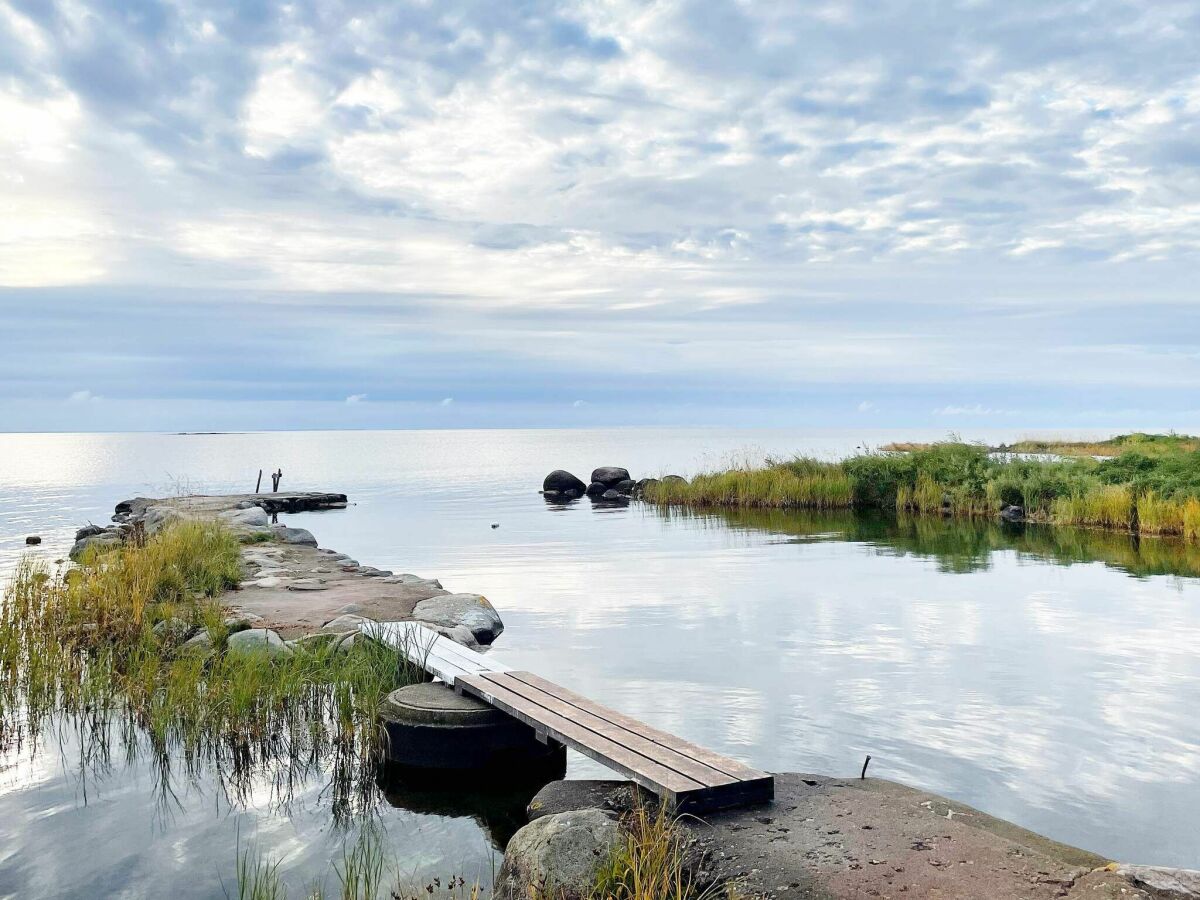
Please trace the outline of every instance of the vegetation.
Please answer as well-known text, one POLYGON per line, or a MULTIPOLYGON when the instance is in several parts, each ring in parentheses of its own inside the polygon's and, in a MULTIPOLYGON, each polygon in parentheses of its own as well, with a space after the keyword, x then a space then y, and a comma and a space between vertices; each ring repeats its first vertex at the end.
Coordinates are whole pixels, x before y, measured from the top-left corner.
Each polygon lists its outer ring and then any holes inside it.
POLYGON ((145 541, 85 557, 78 568, 53 573, 42 563, 26 560, 18 568, 0 605, 0 748, 37 748, 43 736, 67 725, 83 739, 85 763, 104 767, 116 745, 129 757, 148 751, 157 765, 162 801, 172 799, 171 768, 180 759, 191 775, 202 765, 211 766, 231 799, 241 799, 253 776, 269 775, 282 801, 300 777, 315 771, 332 771, 334 814, 340 817, 366 807, 377 789, 373 780, 381 746, 377 714, 381 701, 393 688, 423 677, 395 649, 364 639, 344 651, 328 643, 299 646, 287 654, 227 650, 226 614, 214 597, 240 579, 240 555, 235 537, 216 523, 180 523, 145 541), (211 645, 197 647, 182 640, 199 629, 207 629, 211 645))
MULTIPOLYGON (((994 452, 1007 453, 1070 456, 1111 457, 1131 451, 1146 456, 1159 456, 1200 451, 1200 437, 1174 434, 1151 434, 1136 432, 1099 441, 1077 441, 1028 439, 992 448, 994 452)), ((910 452, 928 449, 935 445, 927 442, 893 442, 880 447, 882 451, 897 452, 910 452)))
POLYGON ((649 484, 646 497, 659 504, 698 507, 834 509, 863 508, 893 509, 905 513, 932 514, 966 517, 997 516, 1007 506, 1021 507, 1027 520, 1043 523, 1088 526, 1200 540, 1200 448, 1200 439, 1173 435, 1125 435, 1104 444, 1122 451, 1101 460, 1090 454, 1060 458, 1041 458, 995 453, 985 446, 952 441, 924 445, 908 444, 905 449, 866 453, 832 463, 802 456, 786 461, 768 459, 762 466, 744 466, 698 475, 690 483, 672 480, 649 484))

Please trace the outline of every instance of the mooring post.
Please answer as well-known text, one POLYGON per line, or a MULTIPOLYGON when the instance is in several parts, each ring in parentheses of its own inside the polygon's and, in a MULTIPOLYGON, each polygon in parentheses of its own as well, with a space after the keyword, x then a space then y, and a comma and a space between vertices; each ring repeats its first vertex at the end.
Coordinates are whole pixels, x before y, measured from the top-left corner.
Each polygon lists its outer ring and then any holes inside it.
POLYGON ((260 468, 258 471, 258 479, 257 477, 255 492, 256 494, 260 492, 263 470, 260 468))
POLYGON ((280 467, 276 472, 272 473, 273 492, 278 492, 279 486, 282 476, 282 471, 280 467))

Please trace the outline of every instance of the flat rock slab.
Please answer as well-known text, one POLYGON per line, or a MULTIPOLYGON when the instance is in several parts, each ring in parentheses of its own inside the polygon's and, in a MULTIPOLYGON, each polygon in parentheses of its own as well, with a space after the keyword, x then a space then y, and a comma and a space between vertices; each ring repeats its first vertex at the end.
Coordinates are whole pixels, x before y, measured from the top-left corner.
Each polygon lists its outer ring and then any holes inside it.
POLYGON ((770 805, 709 815, 702 821, 683 820, 702 851, 709 851, 710 875, 722 879, 741 877, 742 893, 794 898, 927 897, 990 900, 997 898, 1147 898, 1118 872, 1102 870, 1108 860, 1057 842, 942 797, 878 779, 840 779, 796 774, 776 775, 776 800, 770 805))
MULTIPOLYGON (((1096 855, 1064 845, 945 798, 879 779, 833 779, 821 776, 785 773, 775 775, 776 800, 769 804, 680 819, 694 841, 688 851, 689 866, 700 884, 735 882, 740 896, 792 898, 941 898, 945 900, 986 900, 1071 898, 1097 900, 1143 900, 1174 895, 1152 893, 1096 855)), ((588 807, 619 816, 633 805, 634 786, 626 781, 557 781, 545 786, 529 804, 531 821, 588 807)))

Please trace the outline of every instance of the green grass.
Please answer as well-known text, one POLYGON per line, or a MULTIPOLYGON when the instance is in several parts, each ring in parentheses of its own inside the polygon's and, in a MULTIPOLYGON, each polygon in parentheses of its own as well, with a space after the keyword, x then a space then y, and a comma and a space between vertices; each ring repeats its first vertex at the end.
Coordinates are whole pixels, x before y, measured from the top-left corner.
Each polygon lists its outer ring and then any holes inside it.
POLYGON ((743 508, 892 509, 905 513, 967 517, 995 516, 1007 505, 1022 506, 1029 521, 1179 536, 1200 541, 1200 448, 1200 439, 1174 435, 1125 435, 1105 444, 1120 453, 1098 460, 1091 453, 1061 458, 1027 458, 991 452, 986 446, 955 441, 894 445, 906 449, 862 454, 844 460, 827 462, 801 457, 785 461, 767 459, 760 467, 746 465, 699 474, 689 482, 660 482, 647 487, 647 500, 667 506, 743 508))
POLYGON ((285 656, 226 651, 225 612, 214 598, 241 578, 237 539, 216 523, 190 523, 173 526, 143 543, 84 558, 79 568, 57 573, 28 558, 19 565, 0 606, 0 749, 20 744, 35 752, 42 737, 65 725, 85 739, 84 760, 105 761, 117 747, 130 757, 148 751, 157 763, 163 800, 171 798, 171 768, 181 760, 188 774, 211 769, 233 800, 244 796, 253 777, 267 775, 282 792, 316 770, 332 772, 332 802, 337 815, 348 815, 366 807, 376 791, 374 776, 382 745, 377 712, 387 692, 425 676, 394 649, 372 640, 357 640, 348 651, 326 646, 296 649, 285 656), (154 624, 173 617, 209 631, 214 651, 201 654, 180 643, 178 636, 154 634, 154 624))

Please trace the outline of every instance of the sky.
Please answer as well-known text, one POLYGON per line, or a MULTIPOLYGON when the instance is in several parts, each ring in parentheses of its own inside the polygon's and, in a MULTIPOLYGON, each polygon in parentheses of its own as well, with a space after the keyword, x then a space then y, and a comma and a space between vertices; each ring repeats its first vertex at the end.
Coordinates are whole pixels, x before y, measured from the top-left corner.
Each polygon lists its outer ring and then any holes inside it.
POLYGON ((719 0, 512 2, 0 0, 0 431, 656 425, 1078 429, 1200 429, 1200 7, 1194 1, 730 2, 719 0))

